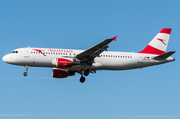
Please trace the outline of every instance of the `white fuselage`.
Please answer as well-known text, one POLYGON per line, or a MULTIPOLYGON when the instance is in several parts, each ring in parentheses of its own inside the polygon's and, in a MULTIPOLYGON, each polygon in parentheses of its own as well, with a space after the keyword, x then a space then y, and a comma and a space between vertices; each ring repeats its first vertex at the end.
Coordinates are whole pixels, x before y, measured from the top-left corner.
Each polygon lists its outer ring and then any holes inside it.
MULTIPOLYGON (((94 62, 90 68, 90 66, 76 65, 72 66, 74 67, 67 68, 65 69, 70 70, 81 71, 87 68, 90 70, 123 70, 139 68, 155 65, 156 65, 168 62, 174 61, 174 57, 168 57, 167 59, 161 60, 155 60, 152 58, 158 55, 156 55, 139 53, 121 52, 103 51, 100 55, 100 57, 95 57, 94 62)), ((8 54, 3 57, 3 61, 4 61, 11 64, 23 66, 43 67, 57 67, 53 62, 54 59, 59 58, 75 58, 76 55, 84 51, 85 50, 81 50, 61 49, 41 48, 31 48, 27 47, 29 48, 23 48, 15 49, 12 53, 8 54), (37 49, 42 51, 41 53, 33 49, 37 49)))

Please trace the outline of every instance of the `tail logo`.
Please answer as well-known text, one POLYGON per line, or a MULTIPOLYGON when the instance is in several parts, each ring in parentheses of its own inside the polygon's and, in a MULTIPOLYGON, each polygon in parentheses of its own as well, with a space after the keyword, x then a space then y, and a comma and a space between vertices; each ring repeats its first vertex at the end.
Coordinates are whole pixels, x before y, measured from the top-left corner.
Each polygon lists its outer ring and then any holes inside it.
POLYGON ((164 41, 165 41, 165 40, 157 38, 156 39, 160 41, 165 45, 166 45, 164 41))

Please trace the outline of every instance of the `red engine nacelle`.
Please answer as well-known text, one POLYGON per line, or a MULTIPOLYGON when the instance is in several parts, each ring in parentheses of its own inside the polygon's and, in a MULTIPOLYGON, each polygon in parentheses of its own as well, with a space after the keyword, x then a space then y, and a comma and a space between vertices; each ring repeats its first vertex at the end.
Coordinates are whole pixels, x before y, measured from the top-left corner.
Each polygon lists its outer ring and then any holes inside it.
POLYGON ((55 68, 53 68, 52 71, 52 76, 55 78, 65 78, 69 76, 75 75, 75 72, 71 71, 67 71, 55 68))
POLYGON ((52 59, 52 64, 56 66, 57 67, 62 68, 66 68, 71 67, 75 64, 72 58, 57 58, 53 60, 52 59))
POLYGON ((68 72, 63 70, 57 69, 53 68, 55 69, 52 69, 52 76, 55 78, 64 78, 68 77, 68 72))
POLYGON ((80 65, 80 62, 77 61, 72 58, 56 58, 52 60, 52 64, 57 67, 62 68, 67 68, 71 67, 75 65, 80 65))
POLYGON ((72 67, 73 65, 73 59, 69 59, 61 58, 57 58, 57 67, 65 68, 66 67, 72 67))

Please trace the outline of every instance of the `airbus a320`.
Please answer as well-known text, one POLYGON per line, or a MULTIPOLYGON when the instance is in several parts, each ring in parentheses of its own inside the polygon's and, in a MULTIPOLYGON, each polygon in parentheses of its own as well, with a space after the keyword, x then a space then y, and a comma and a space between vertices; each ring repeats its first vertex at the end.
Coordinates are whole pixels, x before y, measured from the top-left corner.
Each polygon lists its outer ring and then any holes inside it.
POLYGON ((43 48, 35 48, 31 47, 23 48, 19 48, 14 50, 9 54, 8 54, 3 57, 3 61, 10 64, 22 66, 25 66, 24 76, 27 76, 27 71, 29 66, 32 67, 48 67, 52 68, 52 76, 55 78, 64 78, 75 75, 78 72, 81 76, 80 81, 82 84, 85 80, 84 76, 88 76, 90 72, 91 73, 96 73, 97 70, 126 70, 146 67, 156 65, 163 64, 169 62, 175 61, 175 58, 171 57, 171 56, 175 51, 166 52, 167 47, 171 31, 171 28, 163 28, 152 40, 142 51, 136 53, 132 52, 119 52, 107 51, 109 42, 116 41, 117 36, 112 38, 107 39, 92 47, 86 50, 63 49, 43 48))

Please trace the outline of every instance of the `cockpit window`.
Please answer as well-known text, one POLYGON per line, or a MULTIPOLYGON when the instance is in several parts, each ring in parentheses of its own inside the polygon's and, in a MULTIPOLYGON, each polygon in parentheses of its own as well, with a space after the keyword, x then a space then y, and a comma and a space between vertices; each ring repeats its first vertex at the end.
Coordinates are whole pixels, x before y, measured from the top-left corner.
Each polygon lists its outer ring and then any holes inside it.
POLYGON ((13 51, 10 53, 18 53, 18 51, 13 51))

